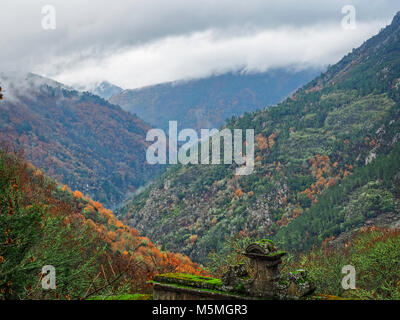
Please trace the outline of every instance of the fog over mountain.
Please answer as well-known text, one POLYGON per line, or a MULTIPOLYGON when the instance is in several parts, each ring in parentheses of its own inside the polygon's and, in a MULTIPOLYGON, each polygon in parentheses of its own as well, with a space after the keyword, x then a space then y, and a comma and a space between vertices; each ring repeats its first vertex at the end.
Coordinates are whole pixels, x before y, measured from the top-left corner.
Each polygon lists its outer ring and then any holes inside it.
POLYGON ((91 0, 52 1, 56 14, 56 30, 44 30, 41 26, 41 20, 44 16, 41 11, 46 2, 22 0, 18 1, 4 0, 0 3, 1 16, 0 27, 3 31, 1 39, 0 70, 22 69, 53 78, 69 85, 82 85, 88 88, 95 83, 107 81, 124 88, 135 88, 176 80, 201 78, 241 70, 245 72, 264 72, 271 68, 294 67, 300 69, 325 66, 336 61, 347 52, 378 32, 380 28, 387 24, 398 7, 397 1, 385 0, 377 2, 312 0, 299 2, 294 0, 272 1, 259 0, 245 1, 233 0, 189 2, 180 0, 160 1, 132 1, 116 0, 111 4, 104 0, 97 1, 95 8, 91 0), (349 4, 355 6, 357 27, 353 30, 344 30, 340 24, 343 18, 342 7, 349 4))
POLYGON ((122 93, 123 89, 113 84, 106 81, 104 81, 100 83, 96 83, 89 91, 96 95, 97 95, 107 100, 108 99, 117 94, 122 93))
POLYGON ((52 177, 74 189, 84 192, 109 208, 119 204, 127 193, 144 184, 157 170, 157 166, 151 166, 146 163, 145 152, 148 145, 145 140, 146 133, 151 127, 137 117, 95 95, 85 92, 79 92, 60 83, 31 73, 17 72, 4 73, 0 74, 0 84, 5 93, 0 105, 0 143, 5 143, 13 149, 24 151, 25 157, 52 177))
POLYGON ((168 130, 169 121, 178 121, 178 128, 210 129, 222 127, 226 119, 269 106, 277 103, 316 76, 322 71, 314 68, 300 71, 281 69, 270 70, 266 72, 253 74, 231 73, 188 81, 170 82, 142 88, 121 91, 110 98, 110 102, 120 105, 123 109, 135 114, 154 127, 168 130))

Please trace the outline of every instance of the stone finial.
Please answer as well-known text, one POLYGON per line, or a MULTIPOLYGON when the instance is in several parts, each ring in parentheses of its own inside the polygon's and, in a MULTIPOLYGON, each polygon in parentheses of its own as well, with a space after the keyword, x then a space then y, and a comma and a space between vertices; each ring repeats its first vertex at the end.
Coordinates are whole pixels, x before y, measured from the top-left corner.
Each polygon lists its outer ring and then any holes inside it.
POLYGON ((277 283, 280 278, 279 266, 282 262, 281 258, 287 253, 283 251, 279 251, 273 242, 268 239, 262 239, 247 246, 243 255, 251 259, 251 264, 255 272, 255 274, 252 283, 252 295, 260 297, 267 297, 274 298, 278 296, 277 289, 277 283))
POLYGON ((275 245, 272 240, 266 239, 262 239, 253 243, 252 243, 246 247, 245 252, 250 254, 251 253, 263 254, 265 255, 277 251, 277 247, 275 245))

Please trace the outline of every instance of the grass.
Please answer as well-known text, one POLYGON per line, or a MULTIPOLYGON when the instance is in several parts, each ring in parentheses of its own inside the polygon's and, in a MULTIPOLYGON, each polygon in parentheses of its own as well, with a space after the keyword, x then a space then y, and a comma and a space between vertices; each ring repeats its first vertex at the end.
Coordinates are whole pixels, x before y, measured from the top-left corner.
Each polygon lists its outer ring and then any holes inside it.
POLYGON ((149 300, 153 297, 152 296, 151 294, 121 294, 123 295, 109 296, 97 296, 87 299, 90 300, 149 300))

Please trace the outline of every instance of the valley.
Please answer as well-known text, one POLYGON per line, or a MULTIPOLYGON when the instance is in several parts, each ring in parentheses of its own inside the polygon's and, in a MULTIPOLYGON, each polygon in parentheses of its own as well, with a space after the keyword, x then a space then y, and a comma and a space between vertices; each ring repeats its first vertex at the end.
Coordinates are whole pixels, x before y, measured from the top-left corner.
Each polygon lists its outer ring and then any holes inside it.
POLYGON ((196 130, 219 128, 229 118, 277 103, 292 93, 302 85, 320 73, 318 69, 311 68, 300 71, 295 71, 282 69, 270 70, 263 73, 249 74, 237 72, 211 76, 207 78, 167 83, 135 89, 126 90, 114 95, 109 99, 111 103, 118 104, 125 110, 135 114, 155 128, 166 130, 168 126, 168 121, 178 121, 180 130, 186 128, 192 128, 196 130))
POLYGON ((290 250, 308 250, 326 240, 333 239, 341 234, 363 226, 367 220, 374 219, 383 214, 392 214, 395 226, 399 212, 399 156, 397 147, 400 129, 399 93, 397 84, 399 76, 400 16, 396 15, 392 23, 378 34, 278 105, 233 118, 224 127, 231 129, 255 128, 256 144, 254 173, 248 176, 234 175, 235 165, 187 166, 178 165, 170 169, 155 183, 145 191, 134 197, 118 212, 125 222, 136 227, 165 248, 171 250, 180 250, 196 261, 206 263, 210 253, 222 251, 227 238, 239 235, 257 238, 267 235, 290 250))
MULTIPOLYGON (((389 6, 363 6, 363 11, 350 5, 342 7, 343 20, 337 22, 338 8, 304 8, 306 12, 316 10, 317 22, 295 11, 290 22, 282 5, 275 4, 284 14, 278 26, 252 11, 262 3, 233 7, 222 2, 213 15, 207 9, 170 12, 173 2, 160 11, 142 7, 137 21, 122 19, 130 6, 126 2, 120 7, 90 10, 90 22, 78 19, 80 12, 57 7, 64 20, 52 28, 38 31, 39 22, 15 31, 16 38, 4 36, 9 44, 0 53, 0 300, 161 300, 220 299, 272 301, 285 300, 400 300, 400 12, 394 15, 389 6), (381 29, 383 12, 391 12, 391 22, 381 29), (16 40, 20 31, 27 34, 23 43, 16 40)), ((165 309, 159 303, 152 313, 184 315, 187 307, 165 309)), ((232 309, 222 306, 211 311, 232 309)))

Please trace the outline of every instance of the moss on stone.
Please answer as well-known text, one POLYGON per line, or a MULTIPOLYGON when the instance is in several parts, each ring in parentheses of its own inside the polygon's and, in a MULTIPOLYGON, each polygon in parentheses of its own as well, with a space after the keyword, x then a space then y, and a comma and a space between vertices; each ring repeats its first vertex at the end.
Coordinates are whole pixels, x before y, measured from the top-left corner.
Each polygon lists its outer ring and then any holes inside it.
POLYGON ((235 290, 238 292, 243 292, 244 290, 245 289, 243 284, 241 283, 240 283, 236 286, 235 290))
POLYGON ((222 282, 220 279, 216 278, 180 273, 169 273, 165 274, 157 275, 153 280, 155 282, 171 284, 175 284, 198 288, 213 289, 218 289, 222 286, 222 282))
MULTIPOLYGON (((242 299, 250 298, 248 296, 242 293, 238 292, 222 291, 224 290, 212 289, 203 288, 188 286, 184 285, 175 283, 161 283, 154 280, 149 282, 153 283, 173 287, 179 289, 185 289, 190 290, 194 292, 202 292, 218 294, 223 295, 230 297, 234 296, 239 297, 242 299)), ((254 300, 265 300, 264 298, 260 297, 250 297, 254 300)))
POLYGON ((287 254, 286 253, 285 251, 277 251, 275 252, 271 252, 266 255, 269 256, 275 256, 287 254))
POLYGON ((272 240, 264 238, 265 239, 261 239, 254 242, 254 243, 259 244, 270 244, 274 245, 274 242, 272 240))

